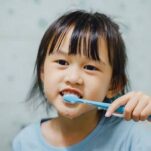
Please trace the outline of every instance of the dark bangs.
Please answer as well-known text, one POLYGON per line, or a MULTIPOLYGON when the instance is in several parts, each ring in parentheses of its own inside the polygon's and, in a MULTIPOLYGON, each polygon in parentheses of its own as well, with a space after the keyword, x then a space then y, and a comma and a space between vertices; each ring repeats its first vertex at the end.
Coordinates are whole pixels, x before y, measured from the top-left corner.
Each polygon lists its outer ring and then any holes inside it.
POLYGON ((48 47, 49 54, 53 52, 54 51, 58 51, 60 46, 68 32, 72 27, 73 29, 73 31, 70 39, 69 50, 69 54, 75 55, 78 54, 83 55, 89 58, 90 59, 100 61, 98 47, 98 39, 101 35, 105 34, 104 33, 100 31, 99 24, 96 18, 86 13, 81 15, 81 12, 74 12, 69 15, 62 19, 61 17, 58 23, 54 25, 56 26, 55 31, 54 37, 51 40, 50 38, 51 43, 49 49, 48 47))

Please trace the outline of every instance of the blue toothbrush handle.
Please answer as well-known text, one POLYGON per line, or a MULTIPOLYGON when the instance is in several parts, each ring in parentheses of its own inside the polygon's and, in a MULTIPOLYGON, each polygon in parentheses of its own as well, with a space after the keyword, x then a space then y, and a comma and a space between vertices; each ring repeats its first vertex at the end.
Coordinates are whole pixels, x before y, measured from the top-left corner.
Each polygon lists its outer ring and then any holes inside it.
MULTIPOLYGON (((111 103, 106 103, 102 102, 104 103, 100 102, 96 102, 90 101, 85 100, 85 103, 96 106, 99 110, 100 109, 107 110, 109 108, 110 104, 111 103)), ((115 112, 117 112, 121 114, 124 112, 124 106, 122 106, 118 108, 115 112)))
POLYGON ((121 114, 123 114, 124 110, 124 106, 119 107, 118 110, 117 108, 115 112, 117 112, 121 114))

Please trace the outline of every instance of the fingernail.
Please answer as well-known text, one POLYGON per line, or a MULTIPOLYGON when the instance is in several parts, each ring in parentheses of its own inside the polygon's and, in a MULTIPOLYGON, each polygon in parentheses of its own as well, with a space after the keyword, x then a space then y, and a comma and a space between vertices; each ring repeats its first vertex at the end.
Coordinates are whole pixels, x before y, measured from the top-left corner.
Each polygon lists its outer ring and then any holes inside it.
POLYGON ((110 117, 111 115, 111 113, 110 112, 106 112, 105 117, 110 117))

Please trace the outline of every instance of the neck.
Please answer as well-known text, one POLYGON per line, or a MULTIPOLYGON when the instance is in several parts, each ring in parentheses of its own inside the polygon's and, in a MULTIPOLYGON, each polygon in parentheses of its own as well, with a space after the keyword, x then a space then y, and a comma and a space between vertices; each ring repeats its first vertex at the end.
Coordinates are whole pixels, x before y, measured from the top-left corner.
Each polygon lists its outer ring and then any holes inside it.
POLYGON ((47 141, 51 143, 50 144, 57 146, 68 146, 79 142, 85 138, 87 136, 94 130, 98 123, 100 118, 100 113, 96 110, 94 110, 77 118, 71 119, 69 119, 60 115, 56 118, 47 122, 44 123, 42 127, 43 134, 47 141))
POLYGON ((99 115, 98 111, 94 110, 95 111, 92 111, 77 118, 71 119, 66 118, 62 116, 59 116, 56 120, 56 124, 59 129, 64 133, 67 135, 69 134, 70 135, 74 133, 88 133, 93 130, 96 126, 99 120, 99 115))

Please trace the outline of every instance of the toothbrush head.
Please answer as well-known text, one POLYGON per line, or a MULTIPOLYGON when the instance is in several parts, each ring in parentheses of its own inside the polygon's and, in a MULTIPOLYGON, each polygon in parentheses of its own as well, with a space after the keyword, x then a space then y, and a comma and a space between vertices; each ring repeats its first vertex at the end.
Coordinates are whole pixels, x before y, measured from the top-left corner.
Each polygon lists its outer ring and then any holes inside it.
POLYGON ((75 103, 80 103, 81 102, 78 97, 79 96, 77 96, 73 94, 65 94, 63 97, 64 101, 70 103, 74 104, 75 103))

